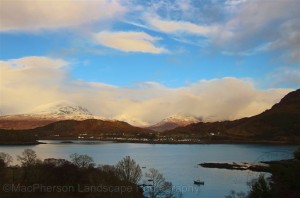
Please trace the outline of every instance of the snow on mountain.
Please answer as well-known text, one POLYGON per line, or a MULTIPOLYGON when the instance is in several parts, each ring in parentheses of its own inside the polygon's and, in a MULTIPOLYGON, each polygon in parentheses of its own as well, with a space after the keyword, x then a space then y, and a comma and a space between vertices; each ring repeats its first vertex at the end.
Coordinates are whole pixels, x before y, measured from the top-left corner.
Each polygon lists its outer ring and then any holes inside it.
POLYGON ((169 130, 173 129, 177 127, 184 126, 194 123, 200 122, 203 119, 196 118, 195 116, 185 115, 175 114, 177 115, 173 115, 164 119, 158 123, 146 128, 151 129, 157 131, 162 131, 169 130))
POLYGON ((193 116, 188 116, 176 114, 177 115, 173 115, 167 118, 166 118, 159 123, 163 123, 170 122, 181 124, 179 125, 187 125, 193 123, 195 123, 201 121, 197 118, 193 116))
POLYGON ((69 118, 80 118, 84 119, 93 118, 95 117, 87 109, 83 107, 70 102, 62 101, 59 102, 51 103, 39 106, 34 109, 30 114, 33 115, 45 117, 58 118, 66 117, 69 118))
POLYGON ((38 127, 44 126, 53 122, 64 120, 83 120, 90 119, 109 120, 99 116, 95 116, 91 113, 85 108, 68 101, 58 101, 60 102, 51 103, 39 106, 34 108, 32 112, 24 114, 12 115, 0 116, 0 128, 7 129, 30 129, 38 127))

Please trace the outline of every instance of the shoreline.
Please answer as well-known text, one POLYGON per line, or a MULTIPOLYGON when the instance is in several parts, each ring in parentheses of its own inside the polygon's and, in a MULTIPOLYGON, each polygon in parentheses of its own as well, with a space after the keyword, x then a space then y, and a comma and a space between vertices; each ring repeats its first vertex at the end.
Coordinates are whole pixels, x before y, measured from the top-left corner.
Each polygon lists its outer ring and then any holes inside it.
POLYGON ((85 139, 65 138, 49 138, 45 139, 37 140, 37 142, 17 142, 19 141, 13 142, 0 142, 0 145, 32 145, 47 144, 47 143, 42 141, 53 140, 62 141, 61 143, 75 144, 77 143, 72 141, 97 141, 115 143, 131 143, 150 144, 186 144, 184 145, 193 144, 251 144, 256 145, 254 144, 273 145, 300 145, 300 142, 277 141, 236 141, 232 140, 214 141, 209 141, 205 140, 201 141, 154 141, 134 140, 126 140, 106 139, 85 139))
POLYGON ((42 142, 36 141, 38 142, 7 142, 3 143, 5 142, 0 142, 0 146, 20 146, 24 145, 24 146, 28 145, 32 145, 47 144, 42 142))
POLYGON ((61 137, 59 138, 45 138, 39 139, 33 142, 12 141, 4 142, 3 139, 0 143, 0 145, 32 145, 47 144, 47 143, 42 141, 54 140, 61 141, 63 141, 61 143, 75 144, 78 142, 72 142, 75 141, 97 141, 113 143, 126 143, 147 144, 250 144, 257 145, 255 144, 270 145, 300 145, 300 142, 290 141, 279 141, 257 140, 244 140, 246 141, 238 140, 203 140, 187 141, 165 140, 126 140, 109 138, 107 139, 102 139, 86 138, 82 139, 67 137, 61 137))
MULTIPOLYGON (((274 141, 203 141, 199 142, 193 141, 137 141, 117 140, 116 143, 137 143, 156 144, 263 144, 268 145, 266 144, 273 145, 300 145, 300 142, 292 142, 274 141)), ((101 140, 104 141, 106 140, 101 140)))
POLYGON ((204 168, 214 168, 218 169, 237 170, 246 171, 261 172, 265 172, 272 173, 272 165, 284 165, 294 163, 296 162, 296 160, 292 158, 290 159, 273 160, 267 161, 259 161, 258 163, 242 162, 230 162, 232 163, 224 162, 205 162, 197 164, 198 165, 204 168))

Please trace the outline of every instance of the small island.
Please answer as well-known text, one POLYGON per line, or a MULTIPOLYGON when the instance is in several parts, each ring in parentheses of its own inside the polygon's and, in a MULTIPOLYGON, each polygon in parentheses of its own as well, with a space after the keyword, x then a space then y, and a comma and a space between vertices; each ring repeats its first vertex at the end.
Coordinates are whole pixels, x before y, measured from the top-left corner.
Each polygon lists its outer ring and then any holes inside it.
POLYGON ((257 172, 270 172, 270 168, 268 164, 262 163, 248 163, 246 162, 238 163, 232 162, 234 163, 200 163, 199 165, 206 168, 216 168, 221 169, 238 170, 249 170, 257 172))

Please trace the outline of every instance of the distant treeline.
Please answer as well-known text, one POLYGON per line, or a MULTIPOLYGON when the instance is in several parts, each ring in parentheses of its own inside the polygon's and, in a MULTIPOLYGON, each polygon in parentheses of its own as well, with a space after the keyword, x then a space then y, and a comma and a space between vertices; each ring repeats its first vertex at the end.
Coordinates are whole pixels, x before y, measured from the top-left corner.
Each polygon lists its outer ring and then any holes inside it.
POLYGON ((0 144, 38 144, 37 139, 35 135, 33 133, 26 130, 10 130, 0 129, 0 144))

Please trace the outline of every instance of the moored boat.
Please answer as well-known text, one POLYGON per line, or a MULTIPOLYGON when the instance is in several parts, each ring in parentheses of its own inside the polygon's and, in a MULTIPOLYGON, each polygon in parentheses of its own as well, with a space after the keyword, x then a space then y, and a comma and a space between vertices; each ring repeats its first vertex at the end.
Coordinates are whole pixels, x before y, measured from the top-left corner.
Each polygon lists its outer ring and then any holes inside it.
POLYGON ((198 180, 194 180, 194 184, 199 185, 204 185, 204 181, 201 181, 199 178, 198 180))

